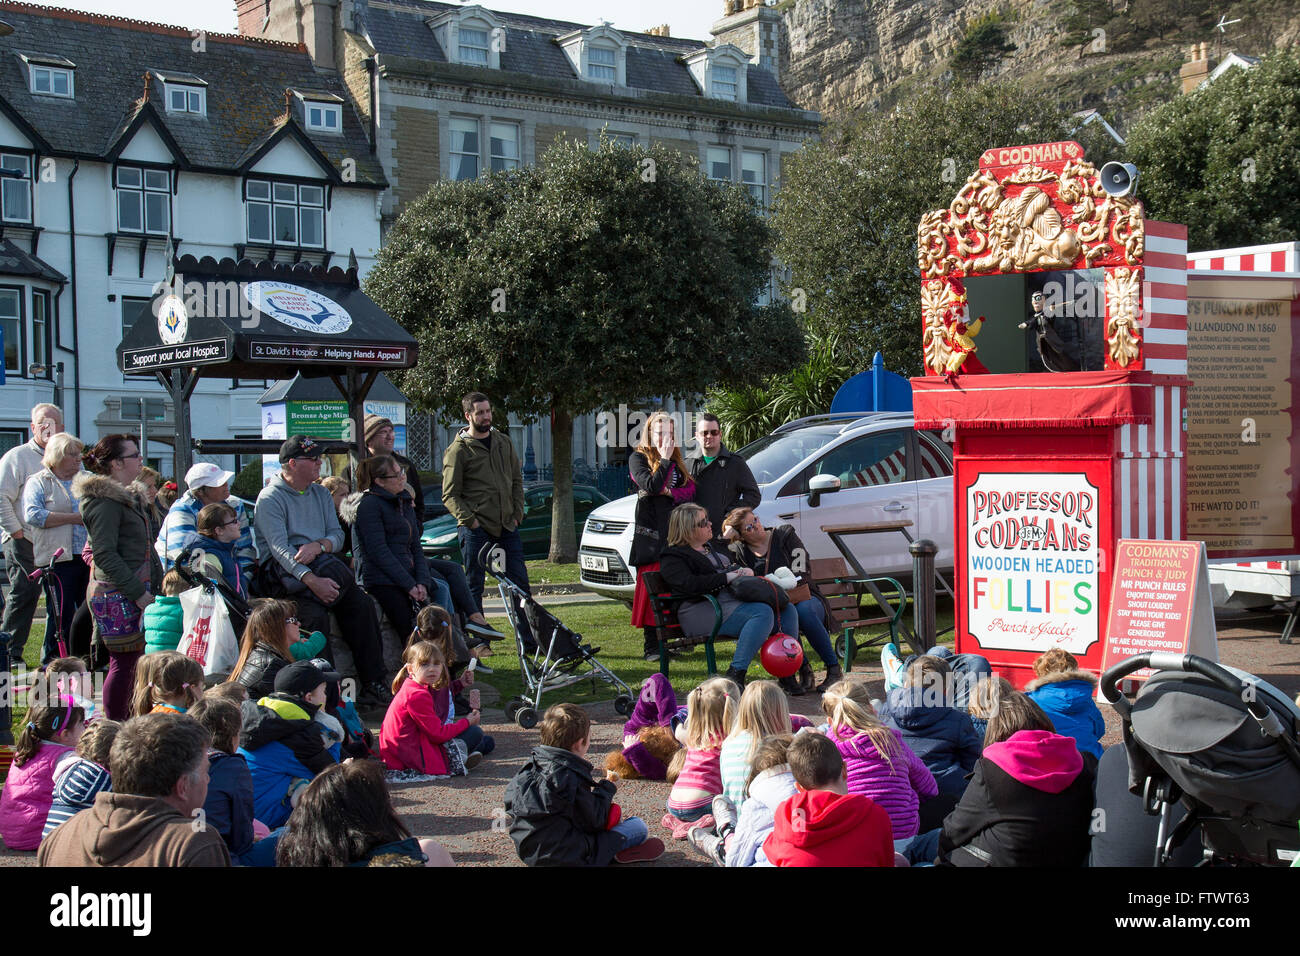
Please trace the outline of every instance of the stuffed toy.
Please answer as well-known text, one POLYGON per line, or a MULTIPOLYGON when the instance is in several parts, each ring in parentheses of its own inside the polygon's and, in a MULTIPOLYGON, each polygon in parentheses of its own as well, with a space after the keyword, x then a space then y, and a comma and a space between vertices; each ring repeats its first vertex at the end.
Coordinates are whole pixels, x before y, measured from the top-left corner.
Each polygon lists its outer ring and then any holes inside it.
POLYGON ((624 779, 639 779, 662 780, 667 779, 669 763, 681 747, 674 733, 676 725, 685 719, 684 709, 679 707, 672 686, 664 675, 656 673, 647 678, 643 684, 632 715, 624 726, 623 749, 607 754, 604 765, 607 772, 615 773, 624 779))

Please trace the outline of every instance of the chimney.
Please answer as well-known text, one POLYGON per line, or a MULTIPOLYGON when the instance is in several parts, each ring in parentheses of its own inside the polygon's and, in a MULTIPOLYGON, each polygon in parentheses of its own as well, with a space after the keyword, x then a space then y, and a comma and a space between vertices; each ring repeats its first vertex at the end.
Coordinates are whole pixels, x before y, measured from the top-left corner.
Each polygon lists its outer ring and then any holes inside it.
POLYGON ((1207 79, 1212 68, 1212 64, 1209 55, 1209 45, 1205 41, 1192 46, 1188 52, 1188 61, 1180 68, 1180 74, 1183 94, 1188 94, 1197 88, 1207 79))
POLYGON ((341 0, 236 0, 238 31, 243 36, 305 44, 315 67, 335 71, 334 30, 335 14, 341 0))
POLYGON ((749 55, 751 62, 769 70, 775 78, 779 79, 781 46, 785 28, 783 17, 774 9, 767 6, 764 0, 724 0, 724 18, 713 24, 710 32, 714 38, 714 46, 730 42, 749 55))
POLYGON ((663 37, 670 37, 670 24, 662 24, 654 27, 649 28, 644 32, 648 35, 663 37))

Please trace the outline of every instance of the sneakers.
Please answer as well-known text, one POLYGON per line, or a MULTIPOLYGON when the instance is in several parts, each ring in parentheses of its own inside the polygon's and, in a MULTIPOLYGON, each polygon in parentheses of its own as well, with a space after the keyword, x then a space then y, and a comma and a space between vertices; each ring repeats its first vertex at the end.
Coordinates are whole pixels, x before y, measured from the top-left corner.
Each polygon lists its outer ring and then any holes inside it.
POLYGON ((721 838, 725 838, 728 832, 735 830, 738 820, 738 815, 733 802, 723 795, 716 795, 712 800, 711 808, 715 821, 717 832, 721 838))
POLYGON ((470 633, 489 641, 500 640, 505 639, 506 635, 488 626, 471 621, 467 621, 465 625, 465 630, 470 633))
POLYGON ((494 669, 480 660, 475 666, 475 673, 489 675, 494 674, 494 669))
POLYGON ((473 769, 479 765, 483 758, 483 754, 478 751, 473 751, 464 759, 464 767, 467 772, 473 769))
POLYGON ((840 666, 837 664, 828 667, 825 679, 815 687, 818 693, 825 693, 832 686, 843 679, 843 672, 840 666))
POLYGON ((703 855, 709 858, 718 866, 725 866, 725 849, 724 838, 713 832, 703 828, 696 828, 689 832, 688 839, 692 846, 703 855))
POLYGON ((902 686, 903 682, 903 661, 899 655, 899 650, 895 643, 890 642, 884 647, 881 654, 881 664, 884 674, 884 684, 887 692, 902 686))
POLYGON ((626 863, 649 862, 657 859, 662 856, 665 851, 665 846, 662 840, 650 836, 643 842, 635 846, 629 847, 617 853, 613 860, 618 863, 626 863))

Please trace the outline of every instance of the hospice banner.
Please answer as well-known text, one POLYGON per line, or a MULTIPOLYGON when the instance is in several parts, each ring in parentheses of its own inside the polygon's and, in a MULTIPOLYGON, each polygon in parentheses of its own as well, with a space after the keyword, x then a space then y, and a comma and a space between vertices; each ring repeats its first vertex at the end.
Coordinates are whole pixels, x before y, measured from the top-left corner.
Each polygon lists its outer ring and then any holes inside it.
POLYGON ((1080 655, 1098 640, 1098 533, 1099 491, 1086 474, 1074 472, 1044 473, 982 473, 966 490, 967 630, 984 647, 1040 653, 1055 646, 1080 655))

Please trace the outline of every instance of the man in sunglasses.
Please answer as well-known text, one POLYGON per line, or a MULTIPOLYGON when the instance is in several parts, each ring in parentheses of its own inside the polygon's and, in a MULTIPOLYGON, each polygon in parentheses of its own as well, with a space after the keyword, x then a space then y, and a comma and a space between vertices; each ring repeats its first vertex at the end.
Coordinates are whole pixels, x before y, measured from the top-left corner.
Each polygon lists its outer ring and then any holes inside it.
POLYGON ((726 546, 721 537, 724 517, 735 507, 756 508, 761 500, 761 493, 749 467, 744 459, 725 448, 721 440, 718 416, 706 412, 701 415, 695 432, 696 448, 684 459, 696 484, 694 502, 706 509, 714 532, 714 541, 721 546, 726 546))

